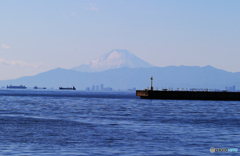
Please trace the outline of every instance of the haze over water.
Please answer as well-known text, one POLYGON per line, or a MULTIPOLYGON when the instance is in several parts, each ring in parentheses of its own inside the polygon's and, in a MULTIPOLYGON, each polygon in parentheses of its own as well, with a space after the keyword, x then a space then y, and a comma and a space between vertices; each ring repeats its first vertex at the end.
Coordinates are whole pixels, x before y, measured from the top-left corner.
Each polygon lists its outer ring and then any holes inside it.
MULTIPOLYGON (((135 93, 125 92, 99 92, 67 91, 47 90, 43 91, 37 90, 0 90, 0 155, 210 155, 210 148, 239 148, 240 137, 239 128, 240 119, 239 114, 240 110, 238 101, 210 101, 168 100, 142 100, 135 96, 135 93)), ((228 155, 234 155, 238 153, 228 153, 228 155)))

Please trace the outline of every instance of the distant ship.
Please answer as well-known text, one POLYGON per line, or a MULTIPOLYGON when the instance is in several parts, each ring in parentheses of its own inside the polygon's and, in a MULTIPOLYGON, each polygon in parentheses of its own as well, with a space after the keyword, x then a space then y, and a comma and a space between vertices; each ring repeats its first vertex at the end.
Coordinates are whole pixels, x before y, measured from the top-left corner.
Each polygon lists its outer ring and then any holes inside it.
POLYGON ((58 88, 61 90, 76 90, 76 89, 73 85, 73 87, 66 88, 60 87, 58 88))
POLYGON ((46 87, 42 87, 42 88, 36 86, 32 88, 35 89, 46 89, 46 87))
POLYGON ((153 90, 152 83, 153 78, 151 76, 151 88, 149 91, 148 89, 142 90, 136 90, 136 96, 140 96, 141 99, 167 99, 186 100, 213 100, 232 101, 240 101, 240 92, 227 92, 226 90, 220 91, 211 91, 205 90, 199 91, 195 90, 191 91, 185 90, 187 91, 175 91, 166 89, 160 90, 153 90))
POLYGON ((18 86, 14 86, 10 85, 11 86, 7 86, 7 89, 25 89, 28 88, 22 85, 18 86))

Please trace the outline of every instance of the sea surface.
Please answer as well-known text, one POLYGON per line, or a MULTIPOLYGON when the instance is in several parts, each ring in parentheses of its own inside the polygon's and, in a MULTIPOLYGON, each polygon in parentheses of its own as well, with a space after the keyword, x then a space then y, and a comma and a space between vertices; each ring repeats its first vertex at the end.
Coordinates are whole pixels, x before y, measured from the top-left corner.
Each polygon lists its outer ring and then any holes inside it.
POLYGON ((146 155, 146 156, 155 155, 238 155, 239 152, 233 153, 219 152, 211 153, 209 148, 238 148, 240 151, 240 102, 236 101, 209 101, 187 100, 144 100, 136 97, 134 92, 96 92, 74 91, 50 90, 12 90, 2 89, 0 92, 0 155, 91 155, 95 156, 104 155, 120 155, 133 156, 146 155))

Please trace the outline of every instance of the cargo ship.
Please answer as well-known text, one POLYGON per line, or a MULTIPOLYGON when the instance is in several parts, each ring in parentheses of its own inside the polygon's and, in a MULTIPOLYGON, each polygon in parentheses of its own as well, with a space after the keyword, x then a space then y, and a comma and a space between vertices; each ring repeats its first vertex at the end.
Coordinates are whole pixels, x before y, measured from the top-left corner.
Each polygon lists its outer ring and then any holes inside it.
POLYGON ((60 90, 75 90, 77 89, 73 86, 74 87, 66 87, 68 88, 59 87, 60 90))
POLYGON ((32 88, 35 89, 46 89, 46 87, 42 87, 42 88, 36 86, 32 88))
POLYGON ((184 100, 212 100, 231 101, 240 101, 240 92, 229 92, 225 90, 220 91, 198 90, 190 90, 192 91, 187 90, 183 91, 185 90, 180 91, 178 90, 170 90, 166 89, 158 90, 153 90, 152 82, 153 78, 152 76, 151 79, 151 87, 149 91, 148 89, 142 90, 136 90, 136 96, 140 96, 141 99, 165 99, 184 100))
POLYGON ((7 89, 25 89, 28 88, 22 85, 18 86, 14 86, 10 85, 11 86, 7 86, 7 89))

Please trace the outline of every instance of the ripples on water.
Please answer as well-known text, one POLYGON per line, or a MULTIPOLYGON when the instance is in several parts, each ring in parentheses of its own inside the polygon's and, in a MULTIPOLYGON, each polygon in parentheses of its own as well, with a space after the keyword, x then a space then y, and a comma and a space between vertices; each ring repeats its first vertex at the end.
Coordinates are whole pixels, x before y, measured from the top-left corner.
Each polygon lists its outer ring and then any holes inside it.
MULTIPOLYGON (((106 93, 71 91, 66 91, 4 90, 0 90, 0 154, 3 155, 213 155, 210 151, 210 147, 221 148, 240 148, 240 134, 239 130, 240 118, 240 102, 236 101, 211 101, 169 100, 143 100, 135 96, 135 93, 121 92, 110 92, 106 93)), ((214 153, 224 155, 233 155, 238 153, 214 153)))

